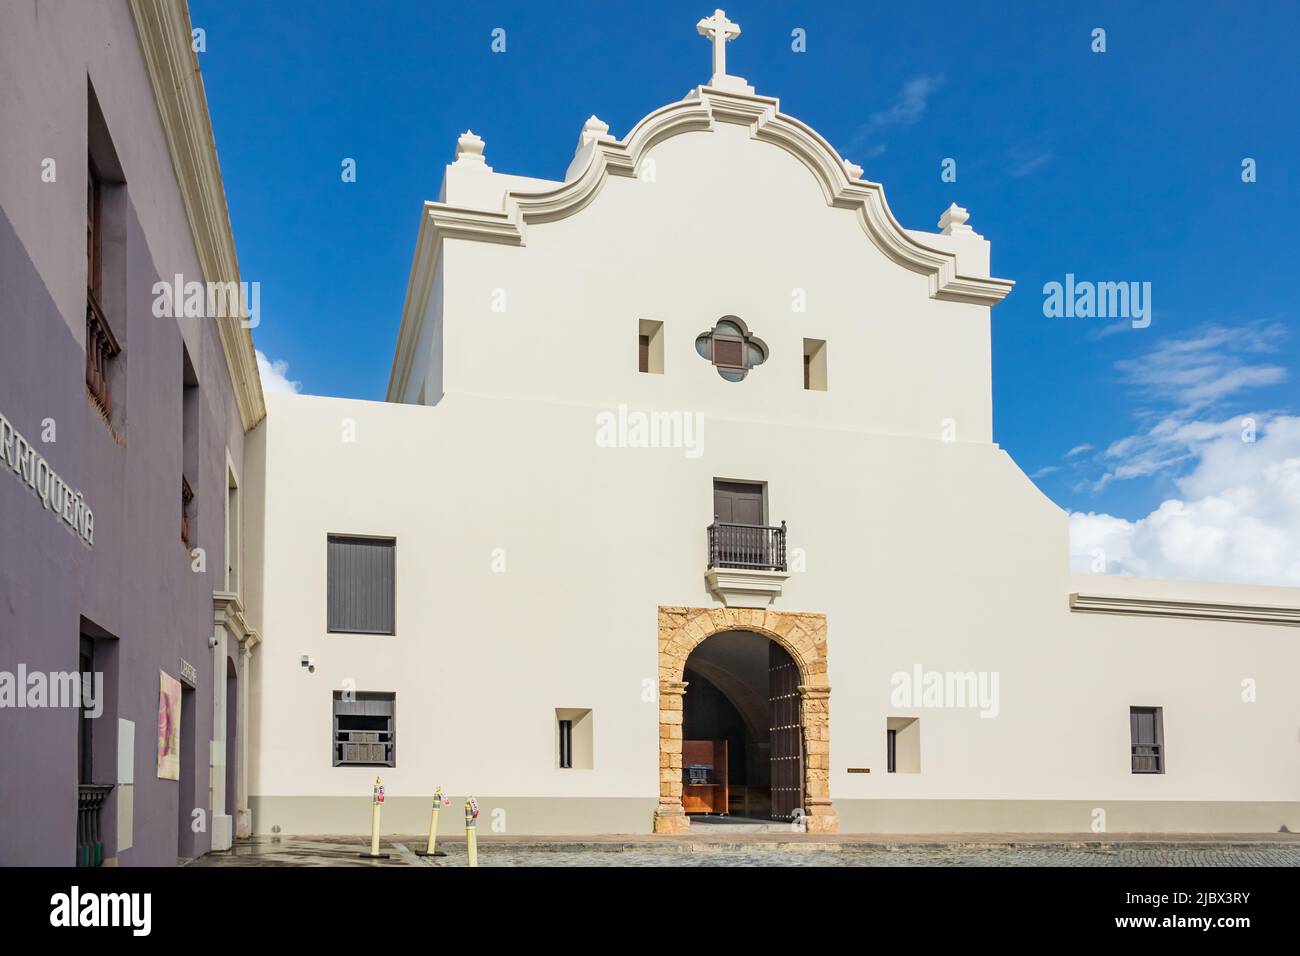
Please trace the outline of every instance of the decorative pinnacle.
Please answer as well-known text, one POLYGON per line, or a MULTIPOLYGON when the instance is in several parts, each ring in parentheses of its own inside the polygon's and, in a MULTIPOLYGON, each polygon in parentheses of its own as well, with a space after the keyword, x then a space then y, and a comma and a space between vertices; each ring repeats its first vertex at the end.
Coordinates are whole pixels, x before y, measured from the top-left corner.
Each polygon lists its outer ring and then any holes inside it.
POLYGON ((484 162, 485 141, 469 129, 458 138, 456 152, 457 162, 484 162))
POLYGON ((966 224, 970 217, 968 210, 954 203, 941 215, 938 225, 946 236, 956 233, 966 233, 973 232, 973 228, 966 224))
POLYGON ((593 114, 585 121, 580 138, 580 146, 584 146, 593 141, 608 137, 609 125, 593 114))

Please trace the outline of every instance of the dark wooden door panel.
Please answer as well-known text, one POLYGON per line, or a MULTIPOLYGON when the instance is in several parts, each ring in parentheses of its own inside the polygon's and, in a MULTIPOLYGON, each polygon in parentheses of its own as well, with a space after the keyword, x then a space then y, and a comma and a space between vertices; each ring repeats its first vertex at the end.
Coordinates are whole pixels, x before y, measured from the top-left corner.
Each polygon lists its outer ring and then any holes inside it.
POLYGON ((763 485, 750 483, 714 481, 714 509, 716 517, 723 522, 758 526, 763 524, 763 485))
POLYGON ((803 805, 804 762, 801 705, 798 668, 787 652, 774 642, 769 642, 769 688, 772 819, 790 821, 803 805))

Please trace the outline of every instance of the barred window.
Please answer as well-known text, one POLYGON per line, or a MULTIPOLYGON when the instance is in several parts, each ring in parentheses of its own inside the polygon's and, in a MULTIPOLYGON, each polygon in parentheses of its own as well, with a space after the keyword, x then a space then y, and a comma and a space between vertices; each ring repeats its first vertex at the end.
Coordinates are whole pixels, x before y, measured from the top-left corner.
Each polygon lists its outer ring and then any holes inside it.
POLYGON ((333 695, 333 766, 382 766, 395 767, 395 693, 335 691, 333 695))
POLYGON ((1130 707, 1131 746, 1131 773, 1150 773, 1161 774, 1165 772, 1163 741, 1163 714, 1161 707, 1130 707))

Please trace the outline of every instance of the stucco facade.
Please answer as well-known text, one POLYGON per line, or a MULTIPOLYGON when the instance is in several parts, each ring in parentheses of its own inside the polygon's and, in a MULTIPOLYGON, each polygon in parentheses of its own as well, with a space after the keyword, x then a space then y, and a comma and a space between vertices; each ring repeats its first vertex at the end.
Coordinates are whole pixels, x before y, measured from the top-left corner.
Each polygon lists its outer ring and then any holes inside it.
POLYGON ((95 793, 93 863, 164 866, 230 843, 239 802, 226 772, 238 760, 237 695, 250 628, 242 613, 244 432, 264 414, 248 330, 235 320, 157 317, 155 284, 178 275, 201 282, 236 279, 228 221, 184 5, 150 0, 87 4, 70 1, 0 7, 0 247, 0 394, 5 460, 0 466, 0 673, 78 674, 87 661, 104 688, 97 715, 86 718, 89 755, 80 761, 78 707, 39 703, 29 687, 8 685, 0 718, 0 864, 73 865, 91 824, 83 801, 95 793), (96 401, 88 384, 88 170, 101 182, 98 299, 121 349, 110 365, 111 409, 96 401), (157 771, 160 672, 181 681, 179 779, 161 779, 157 771), (93 535, 79 534, 46 506, 38 458, 93 510, 93 535), (191 485, 187 542, 182 540, 182 476, 191 485), (211 243, 229 246, 225 265, 216 266, 211 243))
POLYGON ((847 831, 1293 830, 1300 826, 1300 764, 1293 702, 1300 690, 1300 591, 1071 576, 1065 516, 992 440, 990 311, 1012 286, 989 273, 989 246, 954 206, 935 232, 904 229, 890 213, 881 188, 771 99, 724 72, 616 139, 596 117, 585 123, 566 178, 552 182, 495 174, 481 139, 462 135, 438 202, 424 205, 387 403, 277 395, 248 446, 259 509, 249 599, 267 640, 254 665, 252 812, 256 832, 365 832, 375 772, 387 787, 385 830, 420 832, 433 790, 476 795, 495 828, 514 833, 680 830, 673 699, 691 701, 676 657, 728 629, 787 639, 802 675, 806 826, 847 831), (395 634, 327 632, 327 539, 333 533, 395 540, 395 634), (786 523, 787 571, 706 576, 716 479, 761 484, 766 526, 786 523), (332 765, 331 700, 347 690, 395 694, 397 753, 392 768, 332 765), (730 315, 765 346, 766 360, 732 382, 697 351, 696 338, 730 315), (904 693, 898 675, 970 674, 997 687, 986 707, 904 693), (1130 707, 1162 710, 1164 773, 1132 773, 1130 707), (592 765, 567 769, 556 760, 555 715, 590 710, 592 765), (887 772, 887 732, 897 721, 920 734, 900 772, 887 772), (813 388, 801 379, 809 342, 823 344, 813 388), (638 336, 655 328, 649 371, 638 371, 638 336), (677 430, 659 443, 645 414, 677 430))

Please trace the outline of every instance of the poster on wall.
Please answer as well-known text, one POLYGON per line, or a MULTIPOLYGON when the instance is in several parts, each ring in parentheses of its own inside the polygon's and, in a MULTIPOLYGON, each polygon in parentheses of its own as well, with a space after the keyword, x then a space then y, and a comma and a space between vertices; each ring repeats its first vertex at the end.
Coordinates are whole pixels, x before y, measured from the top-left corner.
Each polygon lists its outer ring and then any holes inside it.
POLYGON ((179 780, 179 770, 181 685, 179 681, 164 672, 160 672, 160 690, 158 720, 157 774, 159 779, 179 780))

